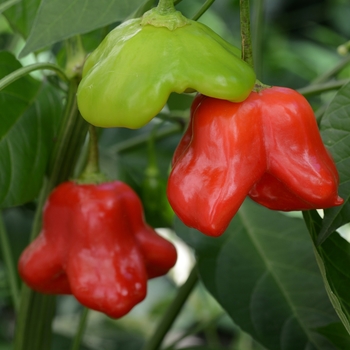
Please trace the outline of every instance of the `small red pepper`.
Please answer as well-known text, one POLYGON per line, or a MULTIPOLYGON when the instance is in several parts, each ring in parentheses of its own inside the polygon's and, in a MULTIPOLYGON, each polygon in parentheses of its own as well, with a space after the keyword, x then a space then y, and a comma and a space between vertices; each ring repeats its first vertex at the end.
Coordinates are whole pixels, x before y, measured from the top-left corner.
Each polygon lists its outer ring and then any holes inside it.
POLYGON ((299 93, 291 89, 279 87, 270 87, 257 92, 252 92, 246 100, 239 104, 198 95, 195 99, 191 109, 191 121, 175 152, 173 159, 173 168, 169 178, 167 192, 169 201, 174 211, 185 224, 211 236, 220 236, 225 230, 247 195, 257 202, 271 209, 284 211, 326 208, 342 204, 343 200, 338 195, 339 178, 334 162, 322 142, 313 111, 306 99, 299 93))
POLYGON ((119 181, 109 182, 97 185, 93 184, 83 185, 70 181, 58 186, 51 194, 45 206, 43 216, 43 228, 40 234, 23 252, 19 261, 19 273, 28 286, 39 292, 53 294, 72 294, 85 306, 105 313, 111 317, 119 319, 145 298, 147 289, 147 279, 163 275, 175 264, 177 256, 176 250, 172 244, 161 237, 150 227, 144 221, 141 201, 130 187, 119 181))

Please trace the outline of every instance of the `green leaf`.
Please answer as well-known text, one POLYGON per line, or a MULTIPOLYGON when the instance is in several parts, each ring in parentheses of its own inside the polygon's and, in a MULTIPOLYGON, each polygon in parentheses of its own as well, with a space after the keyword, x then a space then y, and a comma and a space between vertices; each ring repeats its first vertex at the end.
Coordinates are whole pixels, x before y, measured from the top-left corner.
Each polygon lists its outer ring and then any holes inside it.
POLYGON ((350 339, 349 335, 345 330, 342 324, 340 323, 334 323, 325 327, 317 329, 317 331, 328 338, 333 344, 337 346, 338 349, 350 349, 350 339))
MULTIPOLYGON (((32 199, 37 195, 42 183, 55 131, 62 108, 60 97, 54 89, 45 84, 41 84, 29 76, 27 76, 18 80, 0 92, 1 115, 0 134, 0 177, 0 207, 6 207, 18 205, 32 199)), ((18 61, 9 52, 0 52, 0 78, 21 67, 18 61)))
POLYGON ((335 161, 340 177, 340 182, 339 193, 345 202, 342 206, 332 208, 325 210, 325 214, 321 229, 318 238, 319 242, 323 241, 333 232, 339 227, 350 221, 350 206, 349 202, 350 192, 350 159, 349 155, 350 143, 350 82, 342 88, 337 93, 327 109, 321 123, 321 128, 322 136, 326 146, 331 152, 335 161))
MULTIPOLYGON (((350 244, 337 233, 333 233, 322 245, 315 246, 315 253, 328 295, 339 317, 347 331, 350 335, 350 307, 349 303, 350 273, 348 267, 350 264, 350 244)), ((322 223, 322 221, 316 211, 309 211, 303 213, 306 224, 314 241, 316 241, 318 233, 322 223)))
MULTIPOLYGON (((5 17, 6 17, 14 31, 19 33, 25 38, 27 38, 29 34, 41 0, 21 0, 19 3, 11 7, 11 8, 4 12, 5 17)), ((0 0, 0 4, 4 4, 8 2, 8 0, 0 0)))
POLYGON ((250 334, 269 350, 321 349, 336 349, 326 339, 316 332, 315 328, 324 327, 339 320, 329 300, 314 256, 312 243, 303 221, 297 218, 291 218, 277 212, 268 210, 248 200, 244 204, 232 221, 227 231, 219 238, 207 237, 197 231, 187 228, 177 220, 176 225, 176 232, 190 245, 195 249, 201 278, 207 288, 232 318, 237 325, 250 334))
POLYGON ((19 3, 21 1, 19 0, 9 0, 5 2, 3 2, 0 6, 0 13, 4 12, 5 11, 11 7, 19 3))
POLYGON ((97 1, 93 0, 42 0, 27 42, 20 54, 21 58, 32 52, 77 34, 82 34, 118 21, 122 21, 146 1, 139 0, 101 0, 97 1))

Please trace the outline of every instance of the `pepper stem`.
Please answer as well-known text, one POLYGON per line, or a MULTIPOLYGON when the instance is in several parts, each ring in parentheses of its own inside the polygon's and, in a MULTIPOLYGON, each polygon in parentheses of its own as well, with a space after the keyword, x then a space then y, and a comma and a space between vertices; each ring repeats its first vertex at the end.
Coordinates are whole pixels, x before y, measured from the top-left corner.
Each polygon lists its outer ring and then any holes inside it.
POLYGON ((78 77, 81 79, 82 68, 85 61, 86 53, 83 47, 82 41, 80 35, 76 35, 66 41, 67 63, 66 61, 65 73, 69 78, 78 77))
POLYGON ((89 128, 89 138, 90 136, 89 145, 89 150, 88 161, 86 166, 84 170, 85 173, 95 173, 99 172, 99 160, 98 147, 98 143, 96 129, 94 126, 90 125, 89 128))
POLYGON ((185 26, 190 23, 190 20, 183 16, 180 12, 175 9, 173 0, 159 0, 158 6, 146 12, 142 17, 141 24, 142 26, 151 25, 155 27, 165 27, 172 31, 180 27, 185 26))
POLYGON ((240 0, 240 16, 241 38, 242 44, 241 53, 241 58, 246 62, 254 69, 253 59, 252 46, 251 38, 250 23, 250 11, 249 0, 240 0))
POLYGON ((175 11, 174 2, 173 0, 159 0, 158 6, 157 7, 157 11, 161 14, 167 14, 167 13, 175 11))
POLYGON ((96 129, 93 125, 89 125, 89 143, 88 160, 84 170, 81 175, 77 181, 80 184, 88 184, 92 183, 94 184, 101 183, 106 181, 106 176, 100 173, 99 164, 98 141, 96 129))

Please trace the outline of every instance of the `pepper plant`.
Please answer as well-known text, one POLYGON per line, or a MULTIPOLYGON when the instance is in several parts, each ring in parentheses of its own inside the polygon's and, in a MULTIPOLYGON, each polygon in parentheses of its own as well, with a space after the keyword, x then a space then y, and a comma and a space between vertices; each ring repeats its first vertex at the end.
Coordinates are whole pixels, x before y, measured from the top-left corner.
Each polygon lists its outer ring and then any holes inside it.
POLYGON ((349 3, 318 0, 312 12, 303 4, 288 1, 208 0, 204 1, 172 0, 87 1, 49 0, 0 0, 0 349, 29 350, 68 349, 173 349, 222 350, 350 349, 350 243, 349 184, 350 174, 350 29, 348 25, 349 3))

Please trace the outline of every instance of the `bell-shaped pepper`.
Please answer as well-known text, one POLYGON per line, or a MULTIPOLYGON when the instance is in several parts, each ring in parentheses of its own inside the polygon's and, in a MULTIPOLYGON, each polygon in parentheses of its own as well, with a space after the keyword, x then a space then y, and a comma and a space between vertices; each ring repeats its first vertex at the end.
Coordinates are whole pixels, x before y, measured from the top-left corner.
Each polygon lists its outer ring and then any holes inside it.
POLYGON ((174 155, 172 171, 169 178, 167 192, 169 201, 175 212, 185 224, 211 236, 218 236, 224 232, 232 218, 248 195, 257 202, 271 209, 284 211, 326 208, 342 204, 343 200, 338 195, 339 178, 334 162, 323 144, 312 109, 305 98, 294 90, 280 87, 271 87, 252 93, 244 102, 236 103, 211 98, 199 95, 193 102, 190 123, 174 155))
POLYGON ((70 181, 58 186, 50 195, 44 209, 42 230, 38 237, 24 250, 19 261, 19 273, 27 285, 39 292, 53 294, 72 294, 85 306, 105 313, 111 317, 119 319, 145 298, 147 289, 147 279, 166 274, 170 268, 174 266, 177 256, 176 250, 172 244, 158 235, 155 231, 144 222, 141 202, 132 189, 124 183, 117 181, 94 185, 83 185, 70 181))
POLYGON ((88 56, 83 69, 83 78, 79 86, 77 96, 79 109, 83 117, 91 124, 102 127, 126 127, 132 129, 142 127, 162 110, 171 92, 180 93, 190 91, 197 91, 208 96, 233 101, 243 101, 249 94, 255 84, 255 73, 247 63, 240 59, 240 51, 226 41, 205 25, 186 18, 173 8, 163 11, 155 7, 140 18, 128 20, 110 32, 96 50, 88 56))

